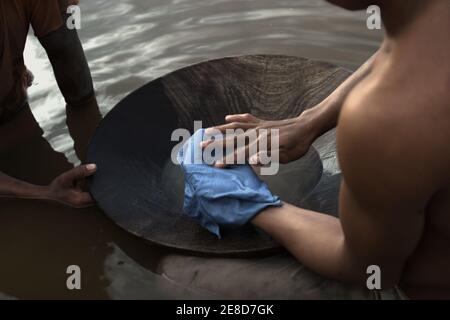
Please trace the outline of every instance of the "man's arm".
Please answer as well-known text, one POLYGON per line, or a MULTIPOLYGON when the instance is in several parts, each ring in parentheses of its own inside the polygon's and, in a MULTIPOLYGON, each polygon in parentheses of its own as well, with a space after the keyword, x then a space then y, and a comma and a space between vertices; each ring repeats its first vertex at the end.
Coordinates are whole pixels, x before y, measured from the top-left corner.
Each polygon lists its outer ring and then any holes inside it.
POLYGON ((39 38, 40 42, 45 49, 50 60, 59 88, 65 99, 67 104, 66 110, 67 118, 67 123, 70 134, 74 141, 75 145, 75 150, 79 158, 83 161, 85 157, 86 148, 91 137, 101 120, 101 116, 95 96, 91 74, 83 49, 76 30, 69 30, 64 23, 58 30, 52 32, 44 37, 39 38))
MULTIPOLYGON (((45 50, 51 63, 57 82, 61 92, 65 99, 67 104, 72 107, 82 107, 91 100, 94 99, 94 91, 92 79, 89 67, 80 41, 76 29, 69 29, 66 24, 69 14, 63 13, 61 16, 62 24, 59 28, 43 36, 38 38, 41 44, 45 50)), ((59 12, 53 13, 59 15, 59 12)))
MULTIPOLYGON (((225 134, 227 129, 259 130, 264 129, 268 130, 273 129, 278 129, 280 138, 279 143, 279 157, 281 163, 286 163, 297 160, 305 154, 310 148, 312 143, 322 134, 335 127, 344 101, 348 94, 358 83, 369 75, 372 70, 375 61, 383 48, 384 44, 379 50, 331 94, 323 101, 316 106, 303 112, 301 115, 295 118, 278 121, 268 121, 257 118, 250 114, 228 115, 225 120, 229 123, 213 128, 225 134)), ((253 156, 250 152, 249 144, 246 146, 235 150, 235 154, 227 156, 223 161, 216 162, 215 167, 223 167, 227 165, 229 160, 233 161, 236 158, 241 158, 242 154, 247 160, 253 156)), ((208 146, 219 145, 225 147, 230 144, 236 148, 235 140, 238 139, 234 135, 230 137, 225 137, 225 141, 218 139, 204 142, 202 144, 204 148, 208 146)), ((258 141, 252 142, 257 146, 258 141)))
MULTIPOLYGON (((92 78, 88 64, 79 38, 76 29, 70 29, 65 25, 69 16, 65 11, 66 5, 58 5, 58 0, 44 2, 35 0, 31 2, 32 10, 31 20, 35 33, 49 58, 60 90, 67 104, 67 123, 70 134, 75 143, 75 150, 79 158, 83 161, 85 156, 86 147, 90 138, 97 127, 101 117, 95 96, 92 78)), ((78 4, 78 0, 69 0, 68 4, 78 4)), ((63 4, 68 1, 59 1, 63 4)))
POLYGON ((51 185, 45 186, 41 186, 28 183, 14 178, 0 172, 0 197, 26 199, 46 200, 55 201, 76 208, 80 208, 92 205, 94 203, 89 193, 82 190, 81 185, 85 179, 95 173, 96 169, 95 165, 91 164, 77 167, 62 174, 52 181, 51 185))
POLYGON ((307 110, 302 113, 298 118, 305 118, 304 122, 309 122, 314 131, 315 138, 317 138, 323 134, 336 126, 343 104, 348 95, 356 85, 357 85, 370 74, 377 59, 385 46, 384 42, 376 53, 375 53, 349 77, 323 101, 315 107, 307 110))
POLYGON ((41 186, 35 185, 16 179, 5 174, 0 172, 0 197, 24 198, 37 199, 42 199, 46 197, 47 191, 46 186, 41 186))
MULTIPOLYGON (((262 212, 252 221, 254 225, 265 231, 276 239, 292 253, 302 263, 316 272, 330 278, 363 284, 367 278, 366 270, 369 265, 377 265, 381 268, 383 288, 391 287, 399 282, 405 263, 416 247, 422 235, 425 220, 424 209, 428 201, 437 190, 439 170, 429 166, 436 162, 429 134, 418 138, 415 132, 421 132, 419 127, 410 123, 401 123, 398 117, 387 111, 389 107, 384 110, 373 112, 360 111, 366 108, 344 110, 341 116, 338 129, 338 148, 339 158, 343 173, 343 180, 340 196, 340 219, 287 205, 280 208, 271 208, 262 212)), ((380 110, 381 101, 372 100, 369 110, 380 110)))

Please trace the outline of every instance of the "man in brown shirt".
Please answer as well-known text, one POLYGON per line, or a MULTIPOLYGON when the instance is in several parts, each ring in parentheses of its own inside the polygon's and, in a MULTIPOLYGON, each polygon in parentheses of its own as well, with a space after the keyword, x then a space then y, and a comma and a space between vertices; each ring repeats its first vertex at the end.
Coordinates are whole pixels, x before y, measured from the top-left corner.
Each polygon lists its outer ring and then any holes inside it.
MULTIPOLYGON (((70 15, 66 13, 68 5, 77 5, 79 0, 0 0, 0 161, 0 196, 23 198, 36 198, 53 200, 77 207, 91 204, 92 200, 87 192, 83 192, 79 185, 88 176, 96 171, 95 165, 87 165, 72 169, 67 160, 61 161, 60 155, 53 151, 42 137, 42 133, 28 106, 26 90, 32 80, 31 74, 24 65, 23 53, 30 24, 35 35, 45 49, 50 60, 59 87, 67 103, 67 122, 71 135, 74 139, 76 152, 80 158, 84 158, 84 150, 90 136, 100 119, 89 68, 80 42, 76 30, 69 30, 66 25, 66 20, 70 15), (51 182, 38 179, 32 184, 22 181, 28 177, 18 177, 21 173, 8 169, 9 163, 14 163, 18 159, 6 160, 13 153, 12 149, 22 142, 10 142, 19 136, 25 137, 31 131, 40 135, 35 145, 38 149, 34 152, 35 156, 47 158, 46 164, 50 167, 58 161, 60 169, 53 172, 59 174, 63 171, 67 171, 51 182), (36 184, 50 183, 46 186, 36 184)), ((23 138, 29 144, 31 140, 23 138)))

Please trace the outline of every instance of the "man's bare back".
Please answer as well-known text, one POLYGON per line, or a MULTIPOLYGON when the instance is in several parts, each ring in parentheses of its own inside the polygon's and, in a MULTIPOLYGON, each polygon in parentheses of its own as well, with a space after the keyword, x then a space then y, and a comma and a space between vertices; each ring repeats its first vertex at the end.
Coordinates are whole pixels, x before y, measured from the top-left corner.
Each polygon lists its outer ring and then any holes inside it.
MULTIPOLYGON (((450 298, 450 278, 448 272, 450 268, 450 119, 450 61, 448 57, 450 46, 447 39, 450 28, 450 5, 438 1, 435 6, 429 6, 426 11, 397 38, 387 40, 375 61, 372 72, 351 91, 343 107, 338 127, 339 145, 345 145, 349 134, 357 134, 368 144, 372 144, 371 149, 380 147, 385 156, 369 158, 367 165, 372 166, 378 175, 378 166, 391 166, 384 172, 392 175, 383 183, 376 183, 374 188, 366 188, 369 181, 355 179, 353 189, 362 189, 361 193, 368 192, 392 193, 394 197, 412 197, 411 201, 413 210, 396 214, 403 215, 403 223, 396 228, 410 228, 417 234, 410 236, 410 240, 417 242, 408 258, 402 273, 401 286, 411 298, 450 298), (355 123, 365 124, 358 128, 347 129, 355 123), (434 41, 429 41, 432 33, 434 41), (385 188, 381 192, 375 188, 385 188)), ((346 159, 350 157, 366 157, 359 153, 346 154, 345 147, 340 153, 344 174, 352 176, 355 167, 345 166, 347 162, 354 165, 356 159, 346 159)), ((344 217, 352 224, 352 216, 344 217)), ((368 173, 367 178, 377 178, 368 173)), ((382 173, 379 179, 384 178, 382 173)))

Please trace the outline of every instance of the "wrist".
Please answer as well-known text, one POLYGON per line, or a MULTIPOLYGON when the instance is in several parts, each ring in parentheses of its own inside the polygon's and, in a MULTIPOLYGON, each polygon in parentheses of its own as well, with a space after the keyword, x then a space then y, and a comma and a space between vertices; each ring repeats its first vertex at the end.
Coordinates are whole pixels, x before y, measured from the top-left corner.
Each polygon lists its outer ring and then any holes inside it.
POLYGON ((336 126, 339 115, 339 108, 334 101, 327 99, 322 102, 316 106, 310 109, 305 110, 297 119, 301 125, 308 128, 308 130, 311 134, 312 141, 313 141, 322 135, 336 126))
POLYGON ((260 212, 250 221, 252 225, 262 230, 265 230, 267 225, 271 225, 272 223, 271 222, 276 215, 285 205, 283 202, 283 205, 280 207, 271 206, 264 209, 260 212))
POLYGON ((46 186, 35 185, 27 183, 19 183, 14 186, 11 191, 12 191, 10 195, 13 197, 27 199, 48 199, 49 197, 49 188, 46 186))
POLYGON ((31 185, 29 187, 24 189, 22 195, 20 195, 24 198, 37 199, 50 199, 49 195, 50 195, 49 189, 47 186, 31 185))
POLYGON ((35 193, 37 199, 42 199, 51 200, 51 194, 49 186, 36 186, 35 193))

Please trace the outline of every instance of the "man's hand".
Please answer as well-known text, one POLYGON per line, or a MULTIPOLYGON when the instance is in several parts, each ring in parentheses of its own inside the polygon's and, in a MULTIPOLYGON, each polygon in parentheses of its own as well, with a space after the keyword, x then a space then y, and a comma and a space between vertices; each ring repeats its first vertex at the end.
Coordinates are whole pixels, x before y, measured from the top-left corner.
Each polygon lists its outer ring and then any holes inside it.
POLYGON ((26 68, 26 69, 22 77, 22 85, 25 92, 26 92, 28 88, 32 86, 34 80, 34 76, 32 72, 26 68))
POLYGON ((85 179, 95 173, 97 167, 93 164, 90 164, 77 167, 65 173, 54 179, 52 183, 47 188, 47 198, 75 208, 81 208, 90 206, 95 203, 88 192, 84 191, 84 185, 85 179))
MULTIPOLYGON (((226 130, 230 129, 234 130, 241 129, 248 132, 248 130, 255 130, 258 137, 257 141, 246 141, 246 146, 236 146, 235 142, 239 140, 239 135, 224 136, 224 140, 205 141, 202 144, 203 149, 210 145, 213 148, 218 145, 226 149, 227 145, 234 145, 235 149, 234 155, 228 155, 221 161, 216 162, 214 166, 222 168, 229 164, 233 164, 234 159, 245 155, 245 159, 250 161, 252 165, 261 166, 260 158, 258 154, 251 154, 250 144, 258 146, 261 139, 260 130, 263 129, 267 130, 269 135, 271 129, 279 129, 279 150, 271 150, 269 145, 267 152, 279 152, 280 163, 288 163, 296 160, 306 154, 317 135, 311 124, 306 116, 300 116, 296 118, 276 121, 268 121, 260 119, 250 114, 228 115, 225 120, 228 124, 208 129, 207 133, 211 132, 211 129, 219 130, 222 134, 226 135, 226 130)), ((271 141, 268 137, 267 141, 271 141)))
MULTIPOLYGON (((256 130, 258 137, 257 141, 262 139, 258 134, 258 129, 279 129, 279 150, 271 150, 270 145, 266 151, 279 152, 279 157, 280 163, 287 163, 298 159, 306 153, 316 138, 335 127, 343 104, 349 92, 363 79, 372 71, 374 63, 381 50, 379 50, 363 65, 345 81, 328 97, 316 106, 303 112, 299 117, 280 121, 265 121, 248 114, 226 116, 226 120, 227 124, 210 129, 217 129, 224 133, 228 129, 256 130)), ((239 159, 243 156, 252 164, 258 164, 260 157, 256 154, 250 154, 252 149, 247 146, 235 150, 234 154, 228 155, 223 161, 214 163, 216 167, 224 167, 228 164, 232 164, 235 159, 239 159)), ((215 149, 216 146, 221 146, 225 149, 233 141, 237 141, 238 137, 234 136, 228 137, 224 140, 206 141, 201 145, 205 148, 213 143, 210 149, 215 149)))

